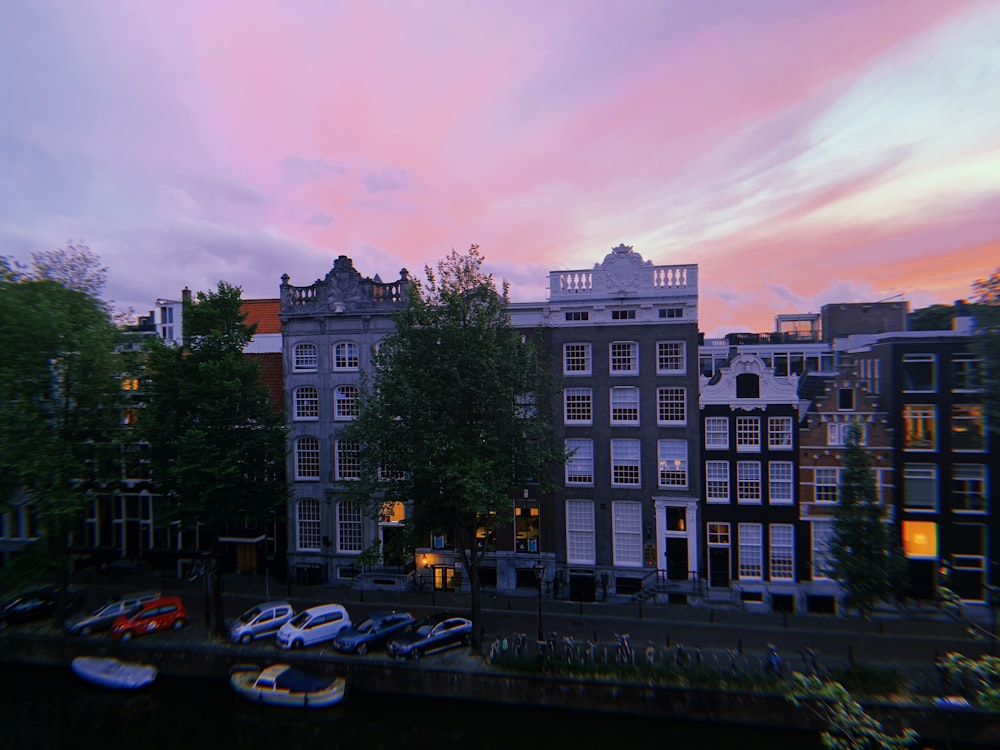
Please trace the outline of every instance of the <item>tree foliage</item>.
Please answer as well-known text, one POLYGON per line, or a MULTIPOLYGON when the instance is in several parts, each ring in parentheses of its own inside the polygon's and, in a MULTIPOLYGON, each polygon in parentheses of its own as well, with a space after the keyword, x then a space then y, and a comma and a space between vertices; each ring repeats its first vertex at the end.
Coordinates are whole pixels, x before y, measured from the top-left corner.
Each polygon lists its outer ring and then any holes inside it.
POLYGON ((976 704, 990 711, 1000 712, 1000 656, 984 655, 974 658, 958 653, 949 653, 937 660, 937 666, 945 671, 951 683, 964 686, 971 691, 976 704))
POLYGON ((12 564, 5 572, 43 573, 59 581, 68 567, 67 535, 79 527, 90 489, 113 478, 97 474, 94 461, 96 447, 118 440, 122 395, 119 360, 114 351, 118 334, 109 317, 107 307, 98 296, 100 285, 85 290, 57 281, 78 270, 83 276, 94 275, 95 255, 64 255, 28 270, 5 259, 0 264, 0 423, 0 504, 7 510, 23 505, 30 523, 27 536, 41 535, 25 554, 32 566, 12 564))
POLYGON ((550 369, 531 340, 524 342, 509 320, 507 284, 498 292, 491 276, 484 273, 478 247, 473 245, 465 256, 454 251, 433 270, 426 268, 426 284, 415 283, 407 307, 394 315, 395 332, 382 341, 377 354, 374 381, 363 388, 360 414, 345 434, 361 445, 362 481, 353 484, 351 495, 368 503, 374 516, 383 504, 401 502, 409 507, 405 524, 415 539, 426 539, 433 533, 449 533, 470 580, 474 638, 478 639, 480 550, 474 542, 477 529, 512 523, 514 493, 520 493, 528 482, 544 480, 553 464, 565 458, 553 443, 550 420, 553 389, 550 369))
POLYGON ((931 331, 950 330, 958 311, 954 305, 935 304, 925 308, 921 308, 911 312, 908 317, 908 329, 914 331, 931 331))
POLYGON ((794 673, 786 686, 785 699, 797 707, 806 708, 826 723, 828 728, 821 733, 822 745, 829 750, 904 750, 916 742, 919 736, 912 728, 904 727, 897 733, 893 733, 885 728, 882 723, 870 715, 840 682, 823 680, 817 677, 794 673))
POLYGON ((839 501, 834 510, 834 530, 830 545, 832 568, 829 572, 844 588, 844 604, 849 609, 856 609, 864 617, 868 617, 878 603, 900 593, 906 564, 901 550, 892 537, 889 527, 883 520, 884 507, 879 501, 867 451, 861 446, 862 430, 860 423, 854 422, 849 428, 839 489, 839 501))

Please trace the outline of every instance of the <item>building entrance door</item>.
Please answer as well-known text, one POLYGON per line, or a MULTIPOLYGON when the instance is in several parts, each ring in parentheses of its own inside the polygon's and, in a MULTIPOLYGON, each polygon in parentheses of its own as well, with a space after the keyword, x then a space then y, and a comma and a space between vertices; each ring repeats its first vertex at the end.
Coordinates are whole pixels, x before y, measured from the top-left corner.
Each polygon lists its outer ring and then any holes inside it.
POLYGON ((713 547, 709 549, 709 586, 713 588, 728 588, 730 584, 730 549, 727 547, 713 547))
POLYGON ((668 537, 665 539, 667 576, 668 580, 679 581, 685 581, 689 579, 688 556, 688 541, 686 537, 668 537))

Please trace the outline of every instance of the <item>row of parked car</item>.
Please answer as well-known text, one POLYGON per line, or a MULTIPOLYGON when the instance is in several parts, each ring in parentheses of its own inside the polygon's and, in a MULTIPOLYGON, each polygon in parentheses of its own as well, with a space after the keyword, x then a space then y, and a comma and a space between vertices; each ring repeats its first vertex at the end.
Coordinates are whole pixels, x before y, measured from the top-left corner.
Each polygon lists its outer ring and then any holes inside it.
MULTIPOLYGON (((469 619, 446 612, 432 614, 418 620, 407 612, 393 610, 374 612, 353 623, 344 605, 333 603, 318 605, 297 612, 288 601, 257 604, 229 623, 229 634, 233 643, 246 644, 261 638, 274 637, 278 648, 297 649, 328 643, 339 652, 363 656, 372 650, 383 649, 392 657, 413 659, 471 642, 472 625, 469 619)), ((64 628, 70 634, 86 636, 101 631, 110 631, 112 636, 123 641, 158 631, 183 628, 189 616, 181 599, 154 590, 128 594, 102 604, 91 611, 72 614, 64 620, 64 628)), ((54 616, 57 598, 55 589, 46 588, 25 593, 0 605, 0 631, 8 625, 54 616)))
POLYGON ((472 627, 470 619, 449 613, 436 613, 417 620, 409 612, 381 611, 372 613, 353 624, 343 605, 332 603, 315 606, 296 613, 289 602, 271 602, 252 607, 230 623, 229 632, 233 643, 249 643, 255 639, 274 635, 278 648, 297 649, 328 642, 339 652, 363 656, 370 651, 383 648, 393 657, 417 659, 421 656, 470 643, 472 627))

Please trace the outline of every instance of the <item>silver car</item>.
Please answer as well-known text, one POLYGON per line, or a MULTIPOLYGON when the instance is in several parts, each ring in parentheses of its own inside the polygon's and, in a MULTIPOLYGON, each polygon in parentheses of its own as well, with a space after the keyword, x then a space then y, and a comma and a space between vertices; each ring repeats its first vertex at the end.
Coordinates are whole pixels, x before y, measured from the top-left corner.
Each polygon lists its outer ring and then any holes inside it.
POLYGON ((102 630, 109 630, 118 616, 131 613, 141 605, 156 599, 162 594, 158 591, 148 591, 125 594, 118 599, 106 602, 89 612, 75 615, 66 620, 64 627, 68 633, 76 635, 87 635, 102 630))
POLYGON ((233 643, 249 644, 253 639, 274 635, 287 622, 295 615, 292 605, 285 601, 264 603, 252 607, 229 623, 229 634, 233 643))

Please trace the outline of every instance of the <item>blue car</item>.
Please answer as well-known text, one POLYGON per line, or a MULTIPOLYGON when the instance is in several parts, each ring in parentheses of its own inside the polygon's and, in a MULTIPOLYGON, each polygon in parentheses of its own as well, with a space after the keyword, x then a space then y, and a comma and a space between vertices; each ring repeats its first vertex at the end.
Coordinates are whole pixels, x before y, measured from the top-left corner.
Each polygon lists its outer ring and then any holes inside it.
POLYGON ((417 661, 424 655, 463 645, 467 645, 471 642, 472 624, 469 619, 448 613, 436 613, 414 622, 398 635, 390 638, 386 648, 390 655, 398 659, 408 658, 417 661))
POLYGON ((380 648, 385 646, 389 638, 404 630, 414 619, 409 612, 382 611, 370 614, 355 626, 342 630, 333 641, 333 645, 338 651, 346 653, 354 653, 363 657, 369 650, 380 648))

